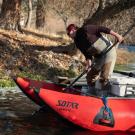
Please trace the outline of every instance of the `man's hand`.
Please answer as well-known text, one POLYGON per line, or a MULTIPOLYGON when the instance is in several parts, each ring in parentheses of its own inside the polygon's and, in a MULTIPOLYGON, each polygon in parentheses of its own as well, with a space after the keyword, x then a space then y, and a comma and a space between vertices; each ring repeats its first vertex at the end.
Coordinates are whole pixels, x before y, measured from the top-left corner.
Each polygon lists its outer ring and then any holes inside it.
POLYGON ((124 39, 121 35, 118 35, 117 38, 119 43, 122 43, 124 39))
POLYGON ((89 59, 87 59, 85 69, 87 72, 91 70, 91 68, 90 68, 92 64, 92 61, 89 59))
POLYGON ((115 32, 111 30, 110 33, 111 35, 115 36, 119 43, 123 42, 124 38, 122 36, 115 32))

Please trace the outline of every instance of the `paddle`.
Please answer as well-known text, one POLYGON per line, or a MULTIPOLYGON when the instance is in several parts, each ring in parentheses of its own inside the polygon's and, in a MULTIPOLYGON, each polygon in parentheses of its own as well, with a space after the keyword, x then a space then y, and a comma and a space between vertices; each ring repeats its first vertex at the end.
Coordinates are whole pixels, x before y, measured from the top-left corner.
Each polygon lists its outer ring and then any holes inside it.
POLYGON ((135 79, 135 73, 131 72, 119 71, 115 70, 112 72, 117 73, 131 77, 134 77, 135 79))
MULTIPOLYGON (((88 70, 84 70, 77 78, 70 83, 70 85, 65 88, 65 90, 71 88, 75 82, 76 82, 86 73, 87 73, 88 70)), ((89 68, 91 68, 95 65, 93 63, 89 68)))
MULTIPOLYGON (((91 65, 88 69, 83 71, 74 81, 70 83, 70 85, 65 88, 65 90, 71 88, 75 82, 77 82, 86 72, 87 74, 87 72, 89 69, 94 67, 95 63, 91 65)), ((106 49, 98 56, 101 57, 105 55, 105 54, 109 52, 112 48, 118 44, 118 42, 115 42, 111 47, 107 48, 107 51, 106 49)), ((131 25, 127 31, 122 35, 124 37, 130 32, 135 25, 135 23, 132 24, 134 25, 131 25)), ((134 21, 135 21, 135 20, 134 19, 134 21)))

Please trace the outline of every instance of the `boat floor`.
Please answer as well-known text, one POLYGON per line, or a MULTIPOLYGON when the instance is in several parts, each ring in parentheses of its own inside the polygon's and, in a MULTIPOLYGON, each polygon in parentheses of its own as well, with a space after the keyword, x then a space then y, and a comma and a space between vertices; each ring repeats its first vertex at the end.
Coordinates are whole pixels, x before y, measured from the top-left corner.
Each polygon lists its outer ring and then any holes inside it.
MULTIPOLYGON (((70 93, 74 93, 76 94, 78 93, 80 95, 91 96, 95 96, 102 97, 104 95, 108 97, 120 97, 124 98, 122 97, 128 98, 126 97, 131 98, 135 98, 135 86, 134 82, 132 85, 127 85, 126 87, 125 94, 122 94, 125 96, 118 96, 118 94, 116 95, 111 92, 111 88, 110 87, 112 86, 109 86, 108 89, 107 87, 105 91, 100 89, 94 89, 92 94, 90 91, 89 89, 88 91, 88 87, 86 79, 86 75, 84 76, 82 76, 79 80, 75 82, 73 88, 72 86, 72 90, 70 90, 70 93)), ((69 79, 65 78, 60 78, 61 82, 58 82, 58 85, 62 85, 61 86, 66 88, 67 87, 71 84, 70 83, 74 81, 76 79, 74 78, 69 79)), ((125 78, 128 83, 130 81, 128 77, 127 76, 116 73, 113 73, 112 78, 126 77, 125 78)), ((121 87, 120 84, 119 87, 121 87)), ((133 79, 132 77, 131 79, 133 79)), ((111 83, 109 84, 111 85, 111 83)), ((67 91, 68 93, 68 90, 67 91)))
POLYGON ((121 98, 119 97, 124 98, 135 98, 135 89, 131 90, 132 91, 127 91, 124 96, 119 96, 112 93, 110 87, 108 87, 108 88, 104 90, 95 88, 91 91, 89 90, 88 85, 84 84, 84 85, 77 84, 70 88, 69 89, 67 84, 58 84, 56 85, 63 86, 65 90, 63 92, 67 93, 80 95, 85 96, 91 96, 98 97, 102 97, 104 96, 118 98, 116 97, 121 98))

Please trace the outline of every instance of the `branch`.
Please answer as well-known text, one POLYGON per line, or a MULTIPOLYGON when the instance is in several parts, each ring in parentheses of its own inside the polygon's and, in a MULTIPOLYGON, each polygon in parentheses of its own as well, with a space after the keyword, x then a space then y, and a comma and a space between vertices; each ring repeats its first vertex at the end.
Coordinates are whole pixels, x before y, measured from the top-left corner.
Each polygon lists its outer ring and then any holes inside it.
POLYGON ((111 18, 116 14, 117 14, 122 11, 133 7, 135 6, 135 0, 129 0, 131 1, 125 0, 118 0, 120 1, 116 3, 111 5, 107 5, 104 9, 103 6, 103 0, 100 0, 99 2, 99 6, 97 10, 92 16, 91 18, 88 18, 84 24, 84 25, 87 24, 102 24, 106 19, 111 18))

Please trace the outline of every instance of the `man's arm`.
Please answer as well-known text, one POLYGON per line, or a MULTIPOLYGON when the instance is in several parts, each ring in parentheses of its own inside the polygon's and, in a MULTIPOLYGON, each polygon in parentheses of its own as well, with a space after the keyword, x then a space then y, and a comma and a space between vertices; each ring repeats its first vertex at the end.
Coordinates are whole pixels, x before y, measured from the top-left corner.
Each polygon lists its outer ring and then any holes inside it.
POLYGON ((102 26, 98 26, 98 32, 103 32, 104 33, 113 35, 115 38, 116 36, 116 38, 120 44, 123 40, 124 40, 122 36, 110 29, 106 27, 102 26))

